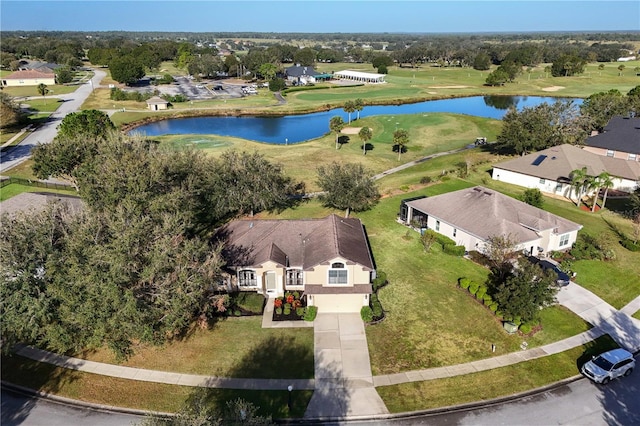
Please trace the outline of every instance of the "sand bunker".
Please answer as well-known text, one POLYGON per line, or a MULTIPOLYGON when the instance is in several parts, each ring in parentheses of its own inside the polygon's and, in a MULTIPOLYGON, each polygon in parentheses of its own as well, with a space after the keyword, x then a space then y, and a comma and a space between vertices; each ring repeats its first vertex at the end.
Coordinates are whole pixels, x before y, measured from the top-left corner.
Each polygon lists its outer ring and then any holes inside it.
POLYGON ((346 127, 341 130, 341 133, 346 134, 358 134, 360 130, 363 127, 346 127))
POLYGON ((566 87, 560 86, 549 86, 551 87, 547 87, 540 89, 543 91, 549 92, 553 92, 558 91, 565 88, 566 87))

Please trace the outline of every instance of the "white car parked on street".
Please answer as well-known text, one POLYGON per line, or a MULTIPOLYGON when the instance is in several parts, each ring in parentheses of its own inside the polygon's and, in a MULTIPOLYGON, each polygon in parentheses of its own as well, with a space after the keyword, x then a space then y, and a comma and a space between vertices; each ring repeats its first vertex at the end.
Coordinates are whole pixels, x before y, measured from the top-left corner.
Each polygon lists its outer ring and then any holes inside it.
POLYGON ((582 366, 581 371, 585 376, 597 383, 606 384, 610 381, 618 377, 630 375, 635 367, 635 359, 631 353, 623 349, 614 349, 594 357, 582 366))

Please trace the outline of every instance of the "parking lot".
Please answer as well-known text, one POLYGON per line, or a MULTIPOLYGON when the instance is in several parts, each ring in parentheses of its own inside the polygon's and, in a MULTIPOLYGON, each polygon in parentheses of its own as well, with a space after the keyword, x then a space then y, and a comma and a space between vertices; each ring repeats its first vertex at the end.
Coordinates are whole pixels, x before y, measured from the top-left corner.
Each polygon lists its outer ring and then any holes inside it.
POLYGON ((167 94, 173 96, 181 94, 191 100, 227 99, 238 98, 252 94, 245 89, 250 86, 245 83, 235 81, 231 82, 227 82, 223 80, 207 81, 199 81, 187 76, 176 76, 172 84, 166 84, 155 86, 151 84, 149 78, 143 78, 135 85, 126 89, 127 91, 152 92, 157 89, 161 94, 167 94))

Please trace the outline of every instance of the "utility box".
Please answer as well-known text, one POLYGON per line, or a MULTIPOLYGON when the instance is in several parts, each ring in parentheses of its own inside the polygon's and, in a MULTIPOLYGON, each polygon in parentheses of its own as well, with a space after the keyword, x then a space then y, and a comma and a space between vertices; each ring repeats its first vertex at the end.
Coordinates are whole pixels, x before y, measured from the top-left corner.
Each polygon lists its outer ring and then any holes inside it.
POLYGON ((511 322, 504 322, 503 325, 504 328, 508 334, 513 334, 517 332, 518 328, 518 327, 515 323, 511 322))

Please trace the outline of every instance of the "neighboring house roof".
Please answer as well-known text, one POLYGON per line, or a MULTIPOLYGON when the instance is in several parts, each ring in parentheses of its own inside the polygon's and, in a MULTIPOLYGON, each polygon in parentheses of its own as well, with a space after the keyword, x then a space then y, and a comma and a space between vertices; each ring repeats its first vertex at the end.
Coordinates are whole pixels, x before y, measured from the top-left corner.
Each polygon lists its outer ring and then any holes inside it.
POLYGON ((449 224, 460 230, 484 240, 495 235, 511 235, 519 244, 539 238, 538 231, 553 230, 560 234, 582 229, 581 225, 492 190, 479 186, 412 201, 406 203, 411 207, 449 224))
POLYGON ((48 78, 46 79, 55 78, 55 74, 51 73, 46 73, 34 70, 20 70, 22 71, 17 71, 3 78, 4 80, 11 79, 17 79, 21 80, 30 79, 41 79, 48 78))
POLYGON ((640 154, 640 117, 630 117, 614 116, 604 128, 602 133, 596 135, 589 138, 585 141, 585 145, 594 147, 635 154, 640 154))
POLYGON ((169 102, 166 100, 158 96, 153 96, 155 97, 152 97, 146 101, 148 105, 168 104, 169 102))
POLYGON ((309 66, 293 66, 285 69, 285 74, 290 77, 314 76, 319 74, 313 67, 309 66))
POLYGON ((571 172, 586 167, 588 176, 596 176, 605 171, 613 176, 633 180, 640 180, 640 163, 633 161, 603 156, 590 152, 569 144, 563 144, 497 164, 493 167, 519 173, 566 183, 571 181, 570 176, 571 172))
POLYGON ((61 67, 61 65, 54 63, 50 63, 35 61, 29 61, 25 63, 24 62, 20 64, 20 69, 32 70, 36 70, 42 72, 49 73, 53 73, 57 69, 61 67))
POLYGON ((285 267, 297 267, 307 270, 338 257, 357 264, 368 270, 373 270, 373 263, 364 229, 360 221, 354 218, 341 218, 335 214, 322 219, 280 220, 240 220, 231 222, 218 229, 217 238, 225 242, 225 258, 230 266, 257 266, 267 261, 272 261, 285 267))

